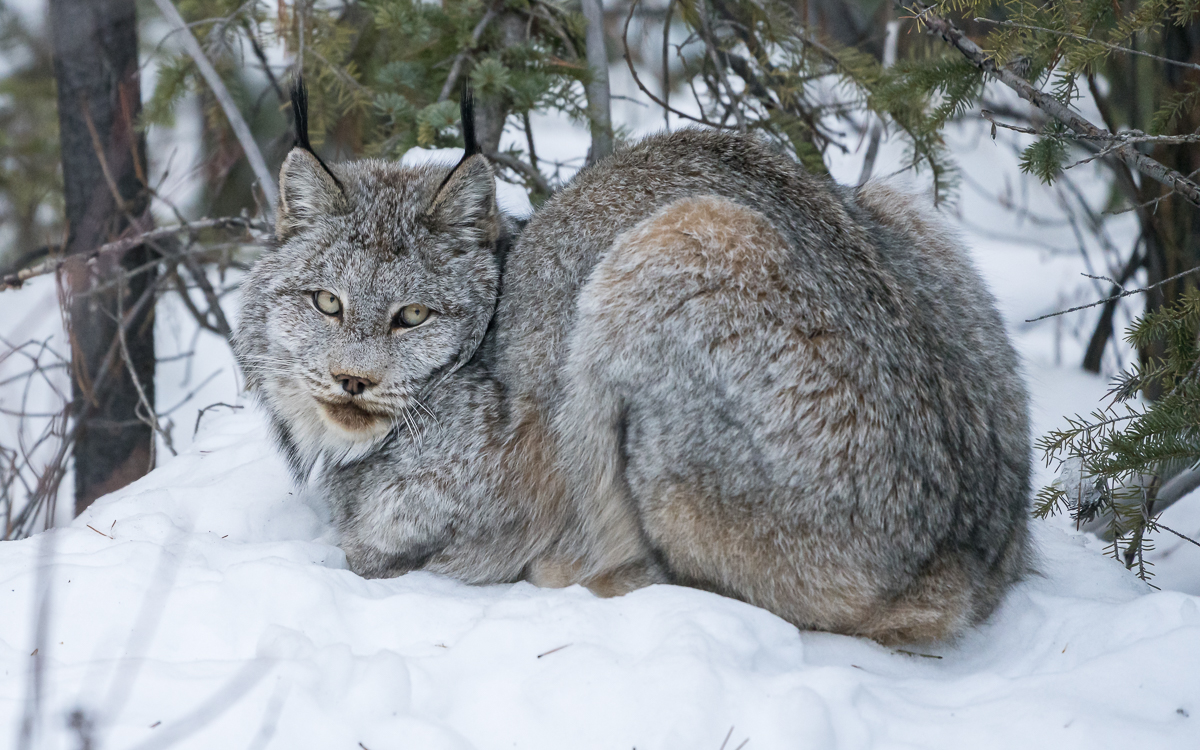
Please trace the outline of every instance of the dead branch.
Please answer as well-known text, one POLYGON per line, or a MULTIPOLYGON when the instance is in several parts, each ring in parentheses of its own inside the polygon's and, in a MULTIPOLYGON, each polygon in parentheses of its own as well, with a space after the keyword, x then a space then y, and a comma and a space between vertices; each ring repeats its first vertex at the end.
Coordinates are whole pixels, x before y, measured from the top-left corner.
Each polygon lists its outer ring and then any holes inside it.
POLYGON ((267 204, 263 214, 265 220, 271 222, 270 209, 277 203, 277 189, 256 142, 249 128, 224 84, 191 31, 171 0, 153 0, 167 21, 179 34, 186 49, 220 105, 254 172, 267 204))
MULTIPOLYGON (((121 302, 124 298, 123 289, 119 289, 117 296, 117 337, 120 347, 120 356, 138 395, 139 405, 145 416, 138 415, 152 430, 155 435, 161 435, 172 455, 177 455, 172 443, 169 433, 165 431, 159 423, 154 405, 150 403, 137 372, 136 366, 129 351, 124 325, 120 325, 123 311, 121 302)), ((149 452, 149 465, 146 472, 153 470, 156 463, 156 439, 151 438, 149 452)))
POLYGON ((548 196, 554 192, 545 178, 539 171, 510 154, 502 152, 490 152, 485 155, 487 159, 510 169, 528 178, 534 185, 537 190, 548 196))
MULTIPOLYGON (((867 151, 866 151, 857 184, 863 185, 871 178, 883 131, 883 121, 876 116, 870 131, 867 151)), ((897 53, 900 21, 893 19, 887 22, 882 67, 887 70, 894 65, 897 53)))
POLYGON ((628 42, 628 33, 631 20, 641 0, 635 0, 630 5, 629 11, 625 20, 622 37, 623 55, 635 84, 648 98, 667 112, 687 120, 711 127, 729 129, 729 126, 713 122, 702 116, 698 118, 674 108, 651 92, 640 79, 633 63, 628 42))
MULTIPOLYGON (((1025 320, 1026 323, 1031 323, 1108 303, 1135 294, 1147 292, 1171 282, 1194 273, 1200 272, 1200 266, 1198 266, 1162 280, 1146 287, 1125 291, 1119 294, 1087 304, 1074 307, 1069 309, 1048 314, 1032 319, 1025 320)), ((1092 277, 1111 282, 1116 285, 1116 280, 1105 277, 1092 277)))
MULTIPOLYGON (((267 232, 269 228, 265 221, 236 217, 222 217, 211 219, 202 219, 184 224, 173 225, 135 233, 101 246, 92 251, 70 256, 70 261, 92 263, 104 256, 122 254, 138 246, 184 232, 191 233, 207 229, 240 229, 267 232)), ((0 281, 0 291, 20 288, 28 279, 55 273, 69 261, 67 257, 50 258, 35 265, 4 276, 0 281)))
MULTIPOLYGON (((1052 96, 1038 89, 1012 71, 1000 66, 951 22, 935 14, 932 8, 917 0, 895 0, 900 7, 909 11, 921 22, 955 48, 977 67, 998 80, 1034 106, 1050 115, 1077 134, 1089 136, 1099 140, 1111 140, 1114 134, 1095 125, 1052 96)), ((1141 153, 1131 144, 1123 144, 1114 153, 1131 167, 1145 176, 1163 184, 1195 206, 1200 207, 1200 186, 1178 172, 1141 153)))
MULTIPOLYGON (((1200 143, 1200 134, 1166 135, 1149 135, 1138 129, 1116 132, 1104 131, 1098 135, 1074 133, 1049 133, 1029 127, 1012 125, 996 121, 994 112, 988 109, 980 109, 980 116, 989 122, 995 128, 1001 128, 1020 133, 1038 136, 1046 136, 1064 139, 1071 139, 1128 144, 1148 142, 1160 144, 1200 143)), ((1107 150, 1093 155, 1089 160, 1108 154, 1107 150)))

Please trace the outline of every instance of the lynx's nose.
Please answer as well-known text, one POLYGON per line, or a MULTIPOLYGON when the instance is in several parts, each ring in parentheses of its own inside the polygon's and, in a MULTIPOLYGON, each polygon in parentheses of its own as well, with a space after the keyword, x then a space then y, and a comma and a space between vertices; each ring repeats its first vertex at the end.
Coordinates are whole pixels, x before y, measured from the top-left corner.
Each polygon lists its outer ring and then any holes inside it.
POLYGON ((342 387, 345 392, 355 396, 360 395, 368 388, 374 385, 374 382, 366 378, 344 374, 336 374, 332 377, 340 382, 342 387))

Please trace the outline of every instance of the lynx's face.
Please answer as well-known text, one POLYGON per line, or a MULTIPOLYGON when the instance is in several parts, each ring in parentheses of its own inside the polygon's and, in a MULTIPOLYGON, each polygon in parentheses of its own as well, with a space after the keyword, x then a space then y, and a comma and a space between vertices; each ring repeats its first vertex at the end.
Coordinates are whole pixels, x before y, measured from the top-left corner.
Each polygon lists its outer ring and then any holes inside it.
POLYGON ((248 383, 271 414, 280 437, 299 471, 322 453, 335 461, 364 455, 396 426, 415 427, 423 418, 421 396, 471 357, 483 336, 494 309, 499 275, 495 247, 500 229, 490 168, 481 156, 466 160, 447 177, 446 167, 410 168, 379 161, 356 162, 332 167, 336 181, 308 152, 297 149, 290 154, 281 171, 280 208, 277 223, 278 247, 264 254, 243 285, 241 319, 235 346, 248 383))

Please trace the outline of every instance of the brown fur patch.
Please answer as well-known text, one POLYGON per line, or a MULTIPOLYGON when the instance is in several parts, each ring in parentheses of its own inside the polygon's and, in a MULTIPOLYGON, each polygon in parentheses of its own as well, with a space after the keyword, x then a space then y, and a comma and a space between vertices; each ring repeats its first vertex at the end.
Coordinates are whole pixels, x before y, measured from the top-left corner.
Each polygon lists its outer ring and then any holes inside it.
POLYGON ((387 420, 386 416, 375 414, 361 408, 353 402, 333 402, 321 400, 320 404, 323 411, 331 420, 348 431, 355 432, 369 432, 381 422, 387 420))

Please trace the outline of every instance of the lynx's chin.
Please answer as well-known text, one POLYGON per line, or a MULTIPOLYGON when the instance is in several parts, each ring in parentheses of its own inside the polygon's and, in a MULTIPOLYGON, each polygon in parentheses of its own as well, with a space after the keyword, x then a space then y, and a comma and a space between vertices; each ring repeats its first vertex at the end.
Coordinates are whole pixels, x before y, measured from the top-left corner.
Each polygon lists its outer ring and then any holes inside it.
POLYGON ((391 421, 386 415, 365 409, 352 401, 337 402, 319 399, 321 419, 345 434, 345 436, 353 440, 374 441, 390 431, 391 421))

